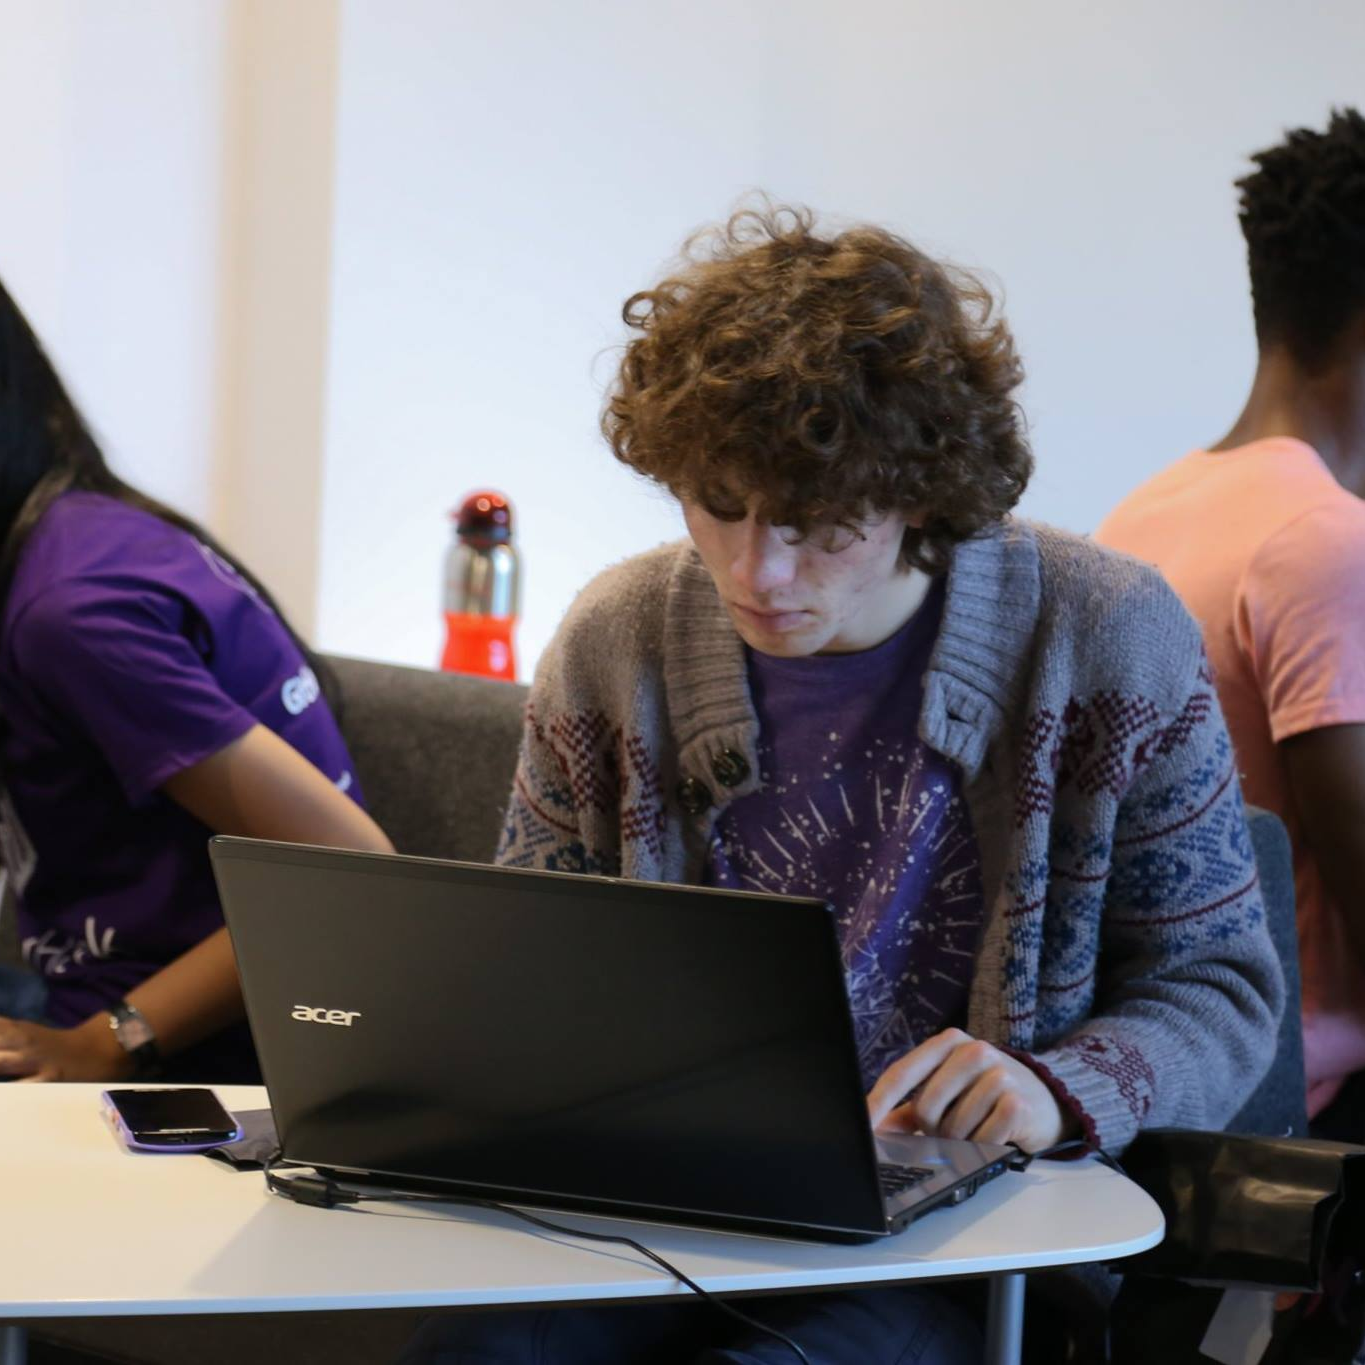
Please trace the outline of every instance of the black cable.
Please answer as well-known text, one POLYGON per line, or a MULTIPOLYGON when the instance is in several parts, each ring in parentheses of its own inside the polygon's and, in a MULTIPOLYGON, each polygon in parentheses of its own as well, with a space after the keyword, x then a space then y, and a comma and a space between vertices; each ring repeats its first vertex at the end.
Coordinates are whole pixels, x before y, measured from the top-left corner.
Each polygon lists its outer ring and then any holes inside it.
POLYGON ((277 1152, 263 1163, 263 1173, 269 1191, 297 1203, 325 1208, 369 1202, 384 1203, 444 1203, 494 1210, 548 1231, 573 1238, 628 1246, 660 1267, 708 1304, 751 1328, 780 1342, 790 1349, 803 1365, 813 1365, 804 1350, 787 1335, 754 1319, 708 1291, 661 1256, 632 1237, 578 1229, 543 1218, 502 1202, 458 1194, 436 1194, 387 1191, 381 1194, 369 1194, 347 1188, 332 1179, 318 1175, 281 1178, 270 1169, 278 1156, 277 1152))
POLYGON ((1010 1169, 1017 1172, 1025 1171, 1036 1159, 1049 1158, 1073 1151, 1093 1155, 1104 1165, 1120 1174, 1127 1174, 1119 1161, 1090 1140, 1082 1138, 1074 1138, 1058 1143, 1051 1147, 1030 1153, 1012 1144, 1017 1154, 1010 1162, 1010 1169))

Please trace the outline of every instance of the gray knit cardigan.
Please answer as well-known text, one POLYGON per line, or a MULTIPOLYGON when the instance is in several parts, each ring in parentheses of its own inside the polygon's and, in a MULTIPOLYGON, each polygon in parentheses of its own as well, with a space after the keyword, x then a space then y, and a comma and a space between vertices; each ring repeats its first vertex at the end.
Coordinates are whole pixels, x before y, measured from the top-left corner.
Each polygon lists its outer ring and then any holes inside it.
MULTIPOLYGON (((943 619, 925 681, 918 731, 926 743, 959 766, 982 862, 985 917, 969 1000, 968 1032, 1026 1056, 1097 1143, 1117 1151, 1145 1126, 1220 1127, 1242 1104, 1271 1061, 1284 989, 1268 933, 1232 753, 1195 624, 1153 570, 1053 529, 1011 520, 957 547, 948 574, 943 619)), ((498 857, 504 864, 686 883, 699 882, 716 814, 758 785, 757 735, 742 645, 694 549, 682 542, 636 557, 601 574, 578 597, 537 669, 513 794, 498 857)))

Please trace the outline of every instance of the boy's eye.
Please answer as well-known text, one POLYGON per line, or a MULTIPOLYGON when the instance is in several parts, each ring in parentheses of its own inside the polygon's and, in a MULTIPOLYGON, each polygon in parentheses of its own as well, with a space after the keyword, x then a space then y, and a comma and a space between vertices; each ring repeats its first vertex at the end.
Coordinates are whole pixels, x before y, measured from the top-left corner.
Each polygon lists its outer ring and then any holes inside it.
POLYGON ((829 553, 838 553, 848 549, 856 542, 866 538, 864 534, 856 528, 840 525, 833 525, 816 529, 812 536, 813 542, 821 549, 829 553))
POLYGON ((789 545, 808 543, 827 553, 838 553, 847 549, 857 541, 865 539, 864 534, 856 528, 838 524, 817 525, 804 533, 792 527, 776 527, 783 542, 789 545))
POLYGON ((747 499, 721 487, 710 486, 703 493, 690 495, 691 500, 703 507, 709 515, 726 522, 741 522, 747 514, 747 499))

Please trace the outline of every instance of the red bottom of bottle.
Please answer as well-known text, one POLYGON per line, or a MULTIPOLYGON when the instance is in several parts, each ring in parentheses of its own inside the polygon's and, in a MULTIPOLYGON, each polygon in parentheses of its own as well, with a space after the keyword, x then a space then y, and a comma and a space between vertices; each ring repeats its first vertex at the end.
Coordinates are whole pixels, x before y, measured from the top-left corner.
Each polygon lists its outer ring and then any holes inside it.
POLYGON ((513 638, 515 618, 482 616, 447 612, 446 617, 447 633, 441 664, 442 670, 483 676, 511 682, 516 681, 516 662, 513 638))

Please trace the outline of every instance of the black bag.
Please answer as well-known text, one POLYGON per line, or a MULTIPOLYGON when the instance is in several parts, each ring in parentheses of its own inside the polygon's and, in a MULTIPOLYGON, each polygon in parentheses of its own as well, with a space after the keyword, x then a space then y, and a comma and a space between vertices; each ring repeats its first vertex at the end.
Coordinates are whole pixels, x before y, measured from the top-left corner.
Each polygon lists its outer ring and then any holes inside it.
POLYGON ((1115 1361, 1161 1359, 1164 1365, 1206 1360, 1197 1349, 1225 1287, 1302 1292, 1306 1297, 1280 1315, 1264 1361, 1347 1364, 1365 1340, 1365 1147, 1303 1138, 1244 1137, 1222 1133, 1167 1129, 1141 1132, 1121 1160, 1126 1173, 1155 1199, 1166 1218, 1166 1235, 1158 1247, 1114 1265, 1125 1279, 1113 1314, 1115 1361))

